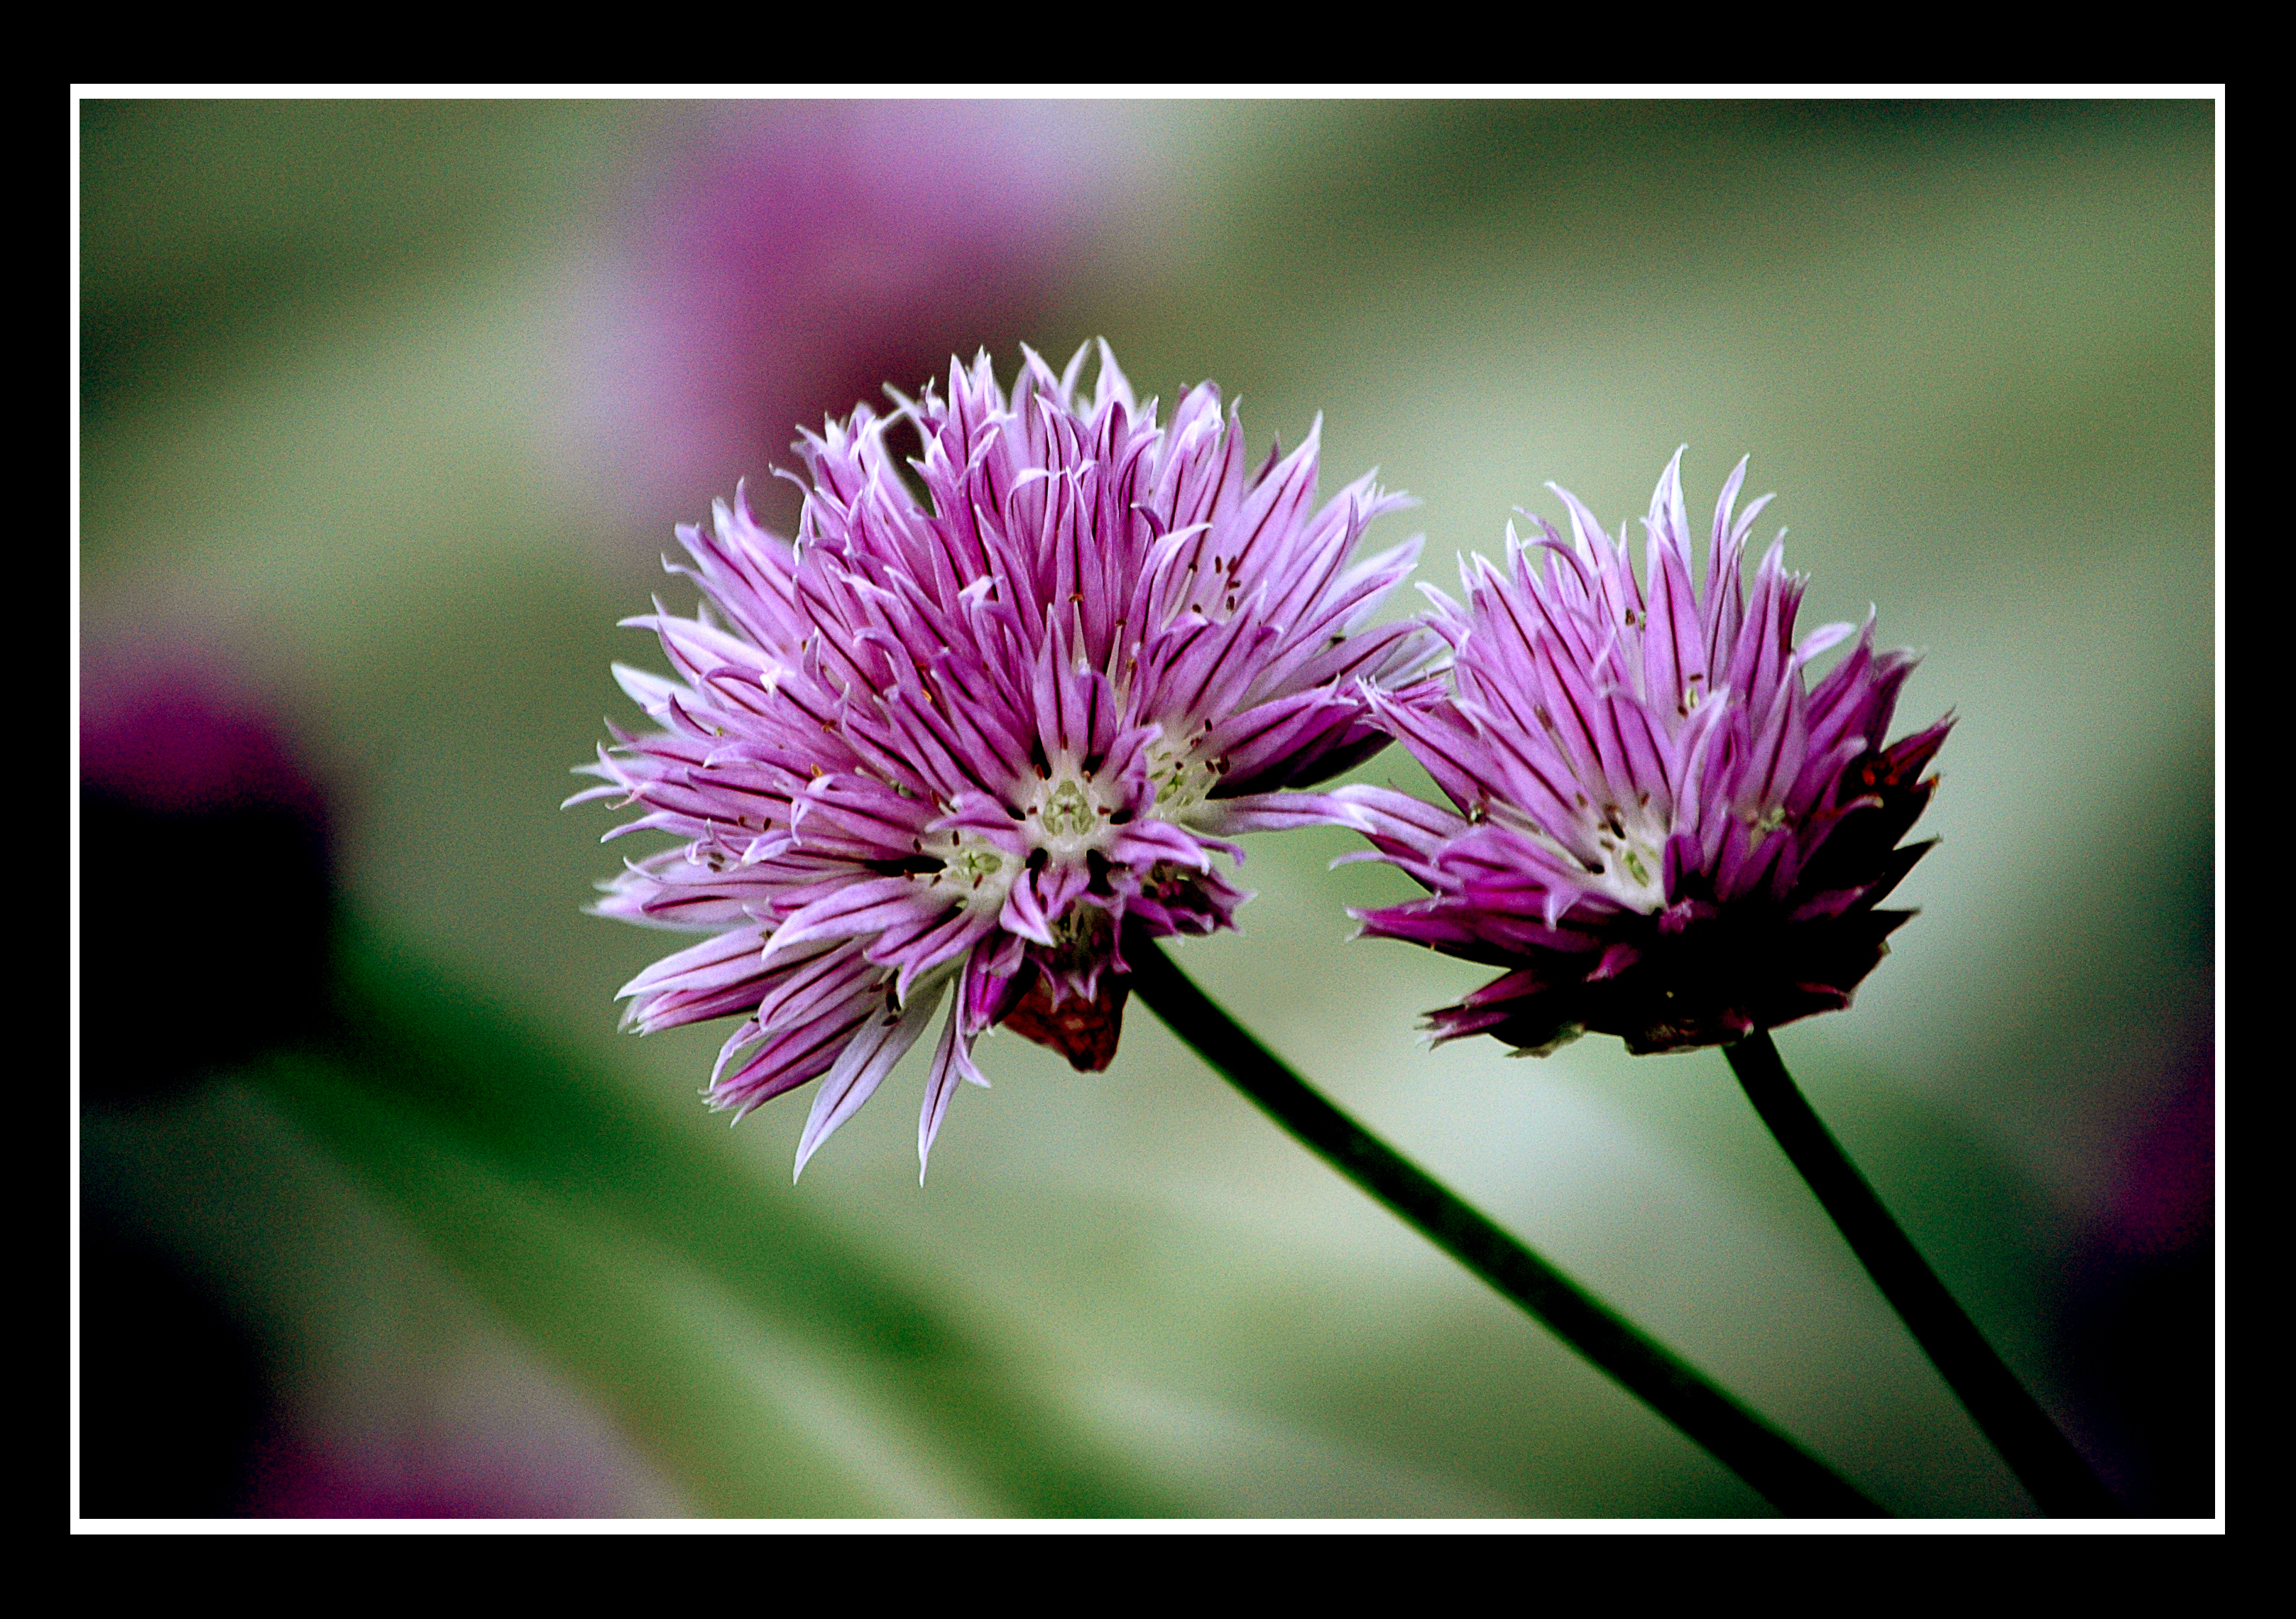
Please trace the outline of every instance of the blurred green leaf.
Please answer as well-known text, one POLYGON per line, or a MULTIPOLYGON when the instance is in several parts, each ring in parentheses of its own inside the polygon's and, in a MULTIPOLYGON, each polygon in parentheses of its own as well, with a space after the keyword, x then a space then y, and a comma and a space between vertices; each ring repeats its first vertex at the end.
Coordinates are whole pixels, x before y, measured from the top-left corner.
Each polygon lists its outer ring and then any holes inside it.
MULTIPOLYGON (((488 1228, 482 1212, 547 1204, 582 1229, 620 1229, 701 1270, 734 1299, 854 1369, 1016 1513, 1075 1516, 1164 1515, 1177 1505, 1037 1397, 1021 1371, 790 1196, 775 1194, 728 1150, 712 1150, 631 1097, 619 1085, 403 946, 367 929, 350 929, 340 946, 342 1039, 333 1064, 285 1064, 270 1081, 299 1118, 354 1162, 544 1342, 602 1376, 635 1368, 652 1327, 627 1313, 614 1351, 585 1349, 587 1312, 574 1303, 599 1280, 560 1263, 553 1272, 565 1286, 527 1283, 508 1253, 537 1242, 512 1212, 488 1228), (449 1156, 470 1175, 492 1177, 492 1203, 431 1164, 449 1156)), ((668 1443, 683 1445, 683 1418, 672 1421, 668 1443)))
POLYGON ((786 1511, 803 1501, 809 1516, 842 1518, 883 1511, 886 1502, 823 1447, 776 1421, 772 1409, 746 1394, 731 1345, 714 1335, 685 1303, 660 1257, 604 1221, 506 1177, 413 1108, 381 1097, 333 1062, 300 1054, 282 1056, 250 1074, 263 1092, 398 1211, 445 1262, 463 1275, 512 1325, 597 1398, 705 1511, 747 1516, 786 1511))

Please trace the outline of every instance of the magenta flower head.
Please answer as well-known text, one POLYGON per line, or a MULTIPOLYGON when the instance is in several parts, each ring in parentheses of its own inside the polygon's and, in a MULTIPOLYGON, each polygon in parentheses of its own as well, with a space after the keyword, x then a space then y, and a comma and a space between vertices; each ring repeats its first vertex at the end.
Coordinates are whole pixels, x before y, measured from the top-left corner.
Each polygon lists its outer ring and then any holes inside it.
POLYGON ((1377 852, 1429 890, 1429 898, 1359 914, 1366 934, 1409 941, 1506 972, 1429 1021, 1436 1042, 1482 1032, 1540 1056, 1588 1031, 1619 1035, 1636 1054, 1725 1044, 1813 1013, 1841 1007, 1886 951, 1885 938, 1913 913, 1875 908, 1934 842, 1899 846, 1936 785, 1920 775, 1944 741, 1952 718, 1885 747, 1896 696, 1917 660, 1909 653, 1874 651, 1872 614, 1853 648, 1811 686, 1808 667, 1853 629, 1833 623, 1794 644, 1793 624, 1805 580, 1783 571, 1783 530, 1744 590, 1741 555, 1766 495, 1733 520, 1745 462, 1729 476, 1715 511, 1702 598, 1693 585, 1678 452, 1657 486, 1646 522, 1645 583, 1584 505, 1564 490, 1571 541, 1548 526, 1526 547, 1510 528, 1507 567, 1477 558, 1464 609, 1439 595, 1431 624, 1455 652, 1456 696, 1438 705, 1368 700, 1452 800, 1456 813, 1386 789, 1351 786, 1338 794, 1367 813, 1377 852))
POLYGON ((622 990, 640 1031, 739 1015, 707 1092, 715 1106, 744 1110, 819 1078, 797 1166, 870 1096, 948 1001, 919 1121, 922 1164, 959 1079, 986 1084, 970 1054, 977 1035, 1002 1023, 1095 1071, 1112 1059, 1127 992, 1124 940, 1227 928, 1245 895, 1214 864, 1236 833, 1365 818, 1331 796, 1298 793, 1376 752, 1389 738, 1367 716, 1368 693, 1407 707, 1435 694, 1418 677, 1441 652, 1440 640, 1413 624, 1365 625, 1416 556, 1417 540, 1349 566, 1370 520, 1405 503, 1365 475, 1316 510, 1317 436, 1248 472, 1241 424, 1210 383, 1187 390, 1167 426, 1135 397, 1105 347, 1093 397, 1077 392, 1084 350, 1058 376, 1031 353, 1008 401, 985 357, 885 420, 865 409, 799 446, 810 473, 794 545, 761 530, 742 498, 717 509, 714 534, 679 530, 706 602, 698 618, 649 615, 679 679, 617 670, 624 687, 660 725, 582 768, 644 813, 617 832, 662 829, 684 846, 629 865, 600 912, 710 936, 646 970, 622 990), (896 423, 916 431, 922 501, 897 470, 886 440, 896 423))

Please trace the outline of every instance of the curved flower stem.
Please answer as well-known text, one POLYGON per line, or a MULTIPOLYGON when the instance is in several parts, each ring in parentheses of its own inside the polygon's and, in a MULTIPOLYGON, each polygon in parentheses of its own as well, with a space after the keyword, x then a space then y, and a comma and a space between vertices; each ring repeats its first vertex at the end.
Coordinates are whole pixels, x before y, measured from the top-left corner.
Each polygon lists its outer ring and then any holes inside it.
POLYGON ((1976 1422, 2047 1514, 2089 1518, 2124 1516, 2126 1512, 1983 1337, 1891 1217, 1798 1089, 1766 1031, 1724 1048, 1731 1066, 1757 1111, 1882 1291, 1976 1422))
POLYGON ((1883 1516, 1882 1510, 1809 1455, 1327 1101, 1211 1000, 1149 940, 1134 938, 1125 944, 1131 988, 1177 1035, 1283 1128, 1710 1451, 1786 1515, 1832 1517, 1883 1516))

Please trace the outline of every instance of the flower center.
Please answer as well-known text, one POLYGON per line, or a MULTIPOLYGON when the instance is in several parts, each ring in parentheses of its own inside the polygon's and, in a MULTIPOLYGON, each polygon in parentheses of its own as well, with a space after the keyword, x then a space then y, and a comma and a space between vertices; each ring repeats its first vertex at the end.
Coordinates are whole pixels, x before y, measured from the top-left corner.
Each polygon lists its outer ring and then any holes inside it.
POLYGON ((932 880, 932 888, 977 909, 1002 907, 1021 865, 1020 859, 974 834, 958 831, 940 836, 930 851, 944 863, 932 880))
POLYGON ((1066 863, 1080 861, 1088 851, 1105 846, 1113 833, 1112 811, 1096 784, 1064 769, 1039 786, 1024 817, 1035 826, 1036 842, 1053 860, 1066 863))
POLYGON ((1146 756, 1149 780, 1155 793, 1151 813, 1163 819, 1177 820, 1190 809, 1205 800, 1220 775, 1210 761, 1198 758, 1190 744, 1164 736, 1148 745, 1146 756))
POLYGON ((1093 960, 1107 954, 1113 941, 1110 914, 1104 907, 1081 900, 1073 902, 1049 925, 1054 942, 1051 952, 1054 966, 1066 970, 1079 970, 1093 960))
POLYGON ((1603 888, 1623 907, 1646 914, 1659 910, 1665 905, 1663 849, 1669 830, 1645 815, 1630 819, 1614 811, 1596 829, 1595 837, 1606 859, 1599 880, 1603 888))

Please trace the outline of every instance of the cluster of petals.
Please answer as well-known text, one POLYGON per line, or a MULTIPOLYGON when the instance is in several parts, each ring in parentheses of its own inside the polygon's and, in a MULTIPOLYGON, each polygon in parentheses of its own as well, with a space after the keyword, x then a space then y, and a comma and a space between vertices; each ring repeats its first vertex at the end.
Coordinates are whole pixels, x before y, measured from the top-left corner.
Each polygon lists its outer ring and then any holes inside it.
POLYGON ((797 1167, 859 1107, 950 1000, 930 1069, 917 1137, 922 1164, 959 1080, 986 1084, 971 1055, 977 1036, 1002 1023, 1096 1069, 1111 1058, 1124 998, 1124 941, 1229 927, 1244 894, 1213 863, 1244 832, 1361 818, 1332 795, 1291 791, 1326 780, 1388 743, 1367 704, 1429 702, 1440 640, 1414 624, 1365 626, 1416 557, 1417 540, 1350 564, 1368 522, 1404 502, 1365 476, 1316 508, 1317 436, 1250 471, 1240 423, 1210 383, 1187 390, 1167 424, 1139 401, 1104 347, 1090 398, 1078 390, 1084 350, 1058 375, 1032 353, 1007 399, 984 357, 883 419, 865 409, 803 441, 805 503, 794 544, 761 530, 742 499, 718 507, 713 532, 681 528, 702 610, 629 620, 657 631, 676 678, 618 669, 623 686, 660 727, 601 750, 589 797, 617 796, 644 811, 616 832, 664 831, 683 845, 628 865, 598 908, 605 915, 708 935, 631 981, 628 1021, 643 1031, 739 1015, 710 1083, 713 1105, 742 1110, 819 1079, 797 1167), (902 423, 921 440, 913 489, 887 442, 902 423))
POLYGON ((1431 625, 1454 651, 1456 694, 1435 705, 1370 701, 1452 801, 1448 809, 1369 785, 1339 791, 1367 817, 1375 850, 1429 892, 1424 899, 1358 914, 1365 931, 1505 970, 1504 975, 1429 1018, 1437 1041, 1482 1032, 1541 1055, 1587 1031, 1618 1034, 1636 1053, 1724 1044, 1815 1012, 1844 1007, 1908 913, 1875 908, 1931 844, 1900 845, 1936 785, 1921 775, 1950 729, 1951 717, 1891 746, 1883 742, 1914 654, 1874 650, 1871 613, 1852 647, 1812 684, 1809 666, 1854 632, 1838 622, 1793 640, 1804 579, 1784 570, 1782 530, 1745 588, 1742 555, 1767 495, 1735 514, 1745 462, 1731 473, 1715 509, 1702 595, 1693 580, 1678 452, 1660 480, 1645 520, 1644 579, 1638 579, 1623 534, 1616 544, 1579 501, 1557 487, 1572 530, 1567 541, 1546 522, 1527 544, 1509 526, 1506 565, 1463 564, 1464 607, 1434 591, 1431 625))

